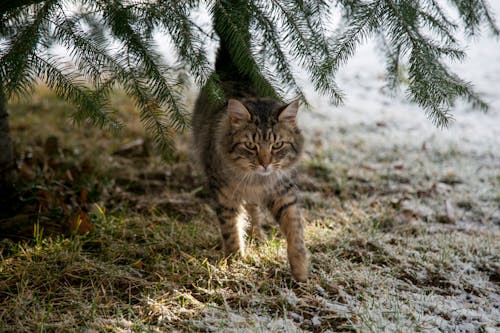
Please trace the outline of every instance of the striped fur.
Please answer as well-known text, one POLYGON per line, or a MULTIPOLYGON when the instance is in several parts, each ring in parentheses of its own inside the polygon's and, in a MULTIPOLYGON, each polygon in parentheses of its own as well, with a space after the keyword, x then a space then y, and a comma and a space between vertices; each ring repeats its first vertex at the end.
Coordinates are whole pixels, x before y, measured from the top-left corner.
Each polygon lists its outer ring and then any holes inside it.
POLYGON ((215 208, 220 224, 220 228, 225 254, 229 256, 235 254, 244 255, 244 241, 245 227, 241 217, 246 214, 251 224, 252 235, 257 238, 265 237, 261 227, 263 215, 261 209, 269 209, 275 218, 287 240, 288 257, 293 277, 299 281, 307 280, 308 262, 303 229, 297 195, 297 188, 293 180, 294 167, 302 154, 304 139, 296 124, 297 102, 284 105, 272 99, 264 98, 252 98, 228 99, 226 105, 212 105, 203 91, 197 101, 193 115, 192 124, 194 143, 199 163, 206 174, 215 203, 215 208))

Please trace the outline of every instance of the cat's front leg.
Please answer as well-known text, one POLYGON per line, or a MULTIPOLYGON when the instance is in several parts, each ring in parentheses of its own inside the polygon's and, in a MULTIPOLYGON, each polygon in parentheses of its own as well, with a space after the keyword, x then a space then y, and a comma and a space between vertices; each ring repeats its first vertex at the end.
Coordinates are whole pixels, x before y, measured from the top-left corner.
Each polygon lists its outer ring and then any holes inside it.
POLYGON ((241 204, 228 196, 223 189, 215 189, 216 197, 216 204, 215 208, 219 223, 223 244, 224 251, 226 256, 237 254, 244 256, 244 232, 241 220, 241 204))
POLYGON ((251 224, 251 237, 259 241, 266 241, 267 237, 262 227, 265 217, 261 209, 258 204, 252 203, 245 204, 245 209, 247 212, 249 220, 251 224))
POLYGON ((271 201, 270 206, 271 211, 277 222, 279 222, 280 228, 286 237, 288 258, 294 280, 301 282, 307 281, 308 271, 308 256, 304 240, 304 233, 302 221, 298 204, 298 200, 294 188, 290 186, 288 189, 284 188, 280 190, 281 193, 288 192, 271 201))

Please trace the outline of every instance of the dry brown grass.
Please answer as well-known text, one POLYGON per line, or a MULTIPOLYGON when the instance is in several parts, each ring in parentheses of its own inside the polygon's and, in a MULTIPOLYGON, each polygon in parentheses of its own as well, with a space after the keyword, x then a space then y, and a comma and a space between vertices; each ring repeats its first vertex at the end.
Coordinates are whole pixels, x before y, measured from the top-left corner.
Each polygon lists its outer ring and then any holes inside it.
POLYGON ((22 241, 0 240, 0 331, 4 332, 163 332, 186 331, 263 332, 350 332, 456 332, 493 332, 499 328, 499 232, 493 216, 500 203, 498 156, 469 156, 456 151, 426 151, 382 149, 374 151, 346 136, 333 143, 323 141, 321 133, 309 134, 310 145, 301 168, 299 183, 302 190, 308 247, 311 253, 312 271, 308 283, 296 284, 291 280, 286 260, 285 242, 273 226, 269 226, 270 239, 263 244, 251 244, 247 258, 228 262, 222 258, 217 229, 202 180, 190 166, 185 145, 181 145, 173 160, 166 164, 149 151, 147 141, 124 151, 123 144, 144 136, 124 96, 117 96, 116 106, 131 125, 119 138, 85 126, 74 130, 63 116, 72 109, 42 90, 32 101, 13 103, 11 120, 21 172, 20 189, 24 201, 15 215, 3 218, 4 225, 19 223, 26 226, 22 241), (58 137, 57 154, 47 157, 45 145, 49 136, 58 137), (94 227, 91 233, 77 226, 83 221, 94 227), (471 166, 471 158, 481 162, 479 170, 471 166))

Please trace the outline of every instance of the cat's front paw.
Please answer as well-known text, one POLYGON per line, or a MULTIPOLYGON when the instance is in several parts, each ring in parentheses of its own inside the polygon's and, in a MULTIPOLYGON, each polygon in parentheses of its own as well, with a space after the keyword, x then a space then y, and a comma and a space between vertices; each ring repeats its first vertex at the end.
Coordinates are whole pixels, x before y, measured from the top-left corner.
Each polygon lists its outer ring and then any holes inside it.
POLYGON ((264 230, 259 226, 252 226, 250 234, 251 238, 256 241, 260 243, 263 243, 267 241, 268 239, 268 238, 264 230))
POLYGON ((308 259, 307 252, 304 247, 298 251, 294 251, 291 253, 289 253, 289 260, 292 276, 297 282, 306 282, 308 277, 308 268, 309 264, 308 259))
POLYGON ((224 251, 225 256, 229 258, 232 257, 239 257, 243 258, 245 254, 245 250, 244 245, 239 242, 233 242, 225 240, 223 245, 224 251))

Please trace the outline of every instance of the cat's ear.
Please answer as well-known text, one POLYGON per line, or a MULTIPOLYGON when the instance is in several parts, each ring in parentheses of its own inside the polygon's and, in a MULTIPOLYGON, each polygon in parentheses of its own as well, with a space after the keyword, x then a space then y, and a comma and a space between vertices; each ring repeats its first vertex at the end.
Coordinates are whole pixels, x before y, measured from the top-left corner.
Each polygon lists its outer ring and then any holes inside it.
POLYGON ((281 122, 287 122, 296 125, 296 118, 298 110, 299 105, 299 101, 295 100, 288 105, 279 113, 278 120, 281 122))
POLYGON ((245 106, 239 101, 235 99, 229 99, 228 102, 227 109, 228 111, 231 124, 236 125, 241 124, 250 120, 251 116, 249 112, 245 106))

